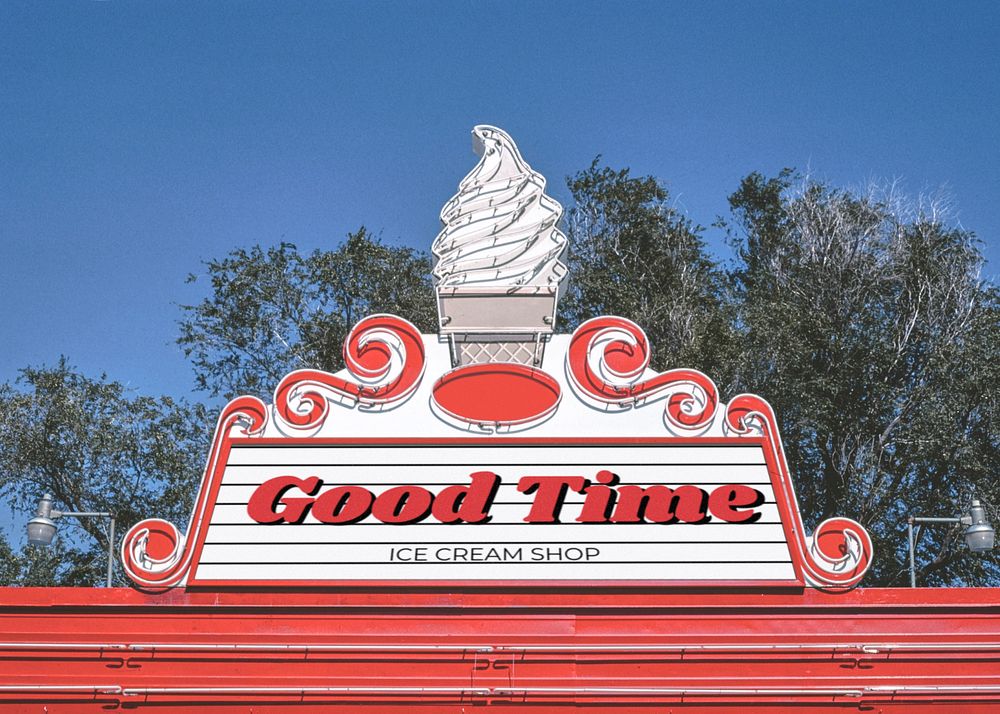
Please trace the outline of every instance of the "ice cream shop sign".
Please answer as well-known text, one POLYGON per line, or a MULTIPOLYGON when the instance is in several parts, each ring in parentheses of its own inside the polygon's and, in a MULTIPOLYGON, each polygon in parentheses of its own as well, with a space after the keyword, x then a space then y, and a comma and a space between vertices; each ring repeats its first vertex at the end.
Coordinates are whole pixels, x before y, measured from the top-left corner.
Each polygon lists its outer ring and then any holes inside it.
POLYGON ((651 370, 647 338, 638 325, 617 316, 586 321, 571 334, 556 334, 557 300, 566 269, 558 259, 567 242, 557 227, 562 208, 544 192, 545 180, 524 161, 510 137, 495 127, 477 126, 472 145, 482 158, 441 212, 443 228, 434 243, 440 332, 423 335, 399 316, 373 315, 356 324, 344 345, 345 370, 295 370, 277 385, 271 405, 251 396, 233 400, 220 416, 201 489, 185 535, 169 522, 154 519, 137 523, 123 539, 122 558, 129 576, 143 588, 441 586, 581 587, 589 584, 668 587, 686 585, 847 588, 859 583, 872 557, 870 538, 860 525, 846 518, 829 519, 807 535, 800 516, 773 411, 763 399, 743 393, 723 402, 709 377, 690 369, 651 370))

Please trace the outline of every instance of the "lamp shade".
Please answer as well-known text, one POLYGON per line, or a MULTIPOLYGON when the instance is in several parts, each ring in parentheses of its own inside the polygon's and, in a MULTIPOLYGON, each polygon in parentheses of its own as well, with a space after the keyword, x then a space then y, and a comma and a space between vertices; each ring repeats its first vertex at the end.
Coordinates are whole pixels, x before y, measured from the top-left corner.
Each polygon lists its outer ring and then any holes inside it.
POLYGON ((28 544, 38 546, 49 546, 51 543, 57 528, 53 520, 43 516, 37 516, 28 522, 27 527, 28 544))
POLYGON ((971 523, 965 532, 965 541, 970 550, 974 552, 985 552, 993 549, 995 540, 995 533, 994 529, 987 519, 985 509, 978 500, 974 500, 970 512, 971 523))
POLYGON ((27 527, 28 544, 46 547, 50 545, 57 529, 52 517, 59 515, 53 513, 53 497, 46 492, 39 501, 36 511, 35 517, 28 522, 27 527))

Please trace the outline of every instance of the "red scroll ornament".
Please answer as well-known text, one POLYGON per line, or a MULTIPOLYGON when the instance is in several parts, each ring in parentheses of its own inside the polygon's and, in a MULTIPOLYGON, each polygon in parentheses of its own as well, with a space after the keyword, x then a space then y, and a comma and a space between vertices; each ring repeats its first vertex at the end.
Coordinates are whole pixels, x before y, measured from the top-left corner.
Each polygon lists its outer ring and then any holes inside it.
MULTIPOLYGON (((872 540, 864 527, 851 519, 840 517, 828 519, 819 524, 812 536, 806 537, 790 477, 778 479, 775 497, 783 519, 789 519, 794 531, 789 545, 798 549, 807 583, 819 588, 848 588, 858 584, 870 566, 873 552, 872 540)), ((724 428, 729 433, 740 436, 763 436, 770 462, 776 465, 781 474, 790 474, 785 458, 774 412, 766 401, 756 395, 742 394, 732 399, 727 407, 724 428)))
MULTIPOLYGON (((279 427, 289 428, 300 434, 318 429, 327 417, 329 400, 352 406, 359 404, 362 409, 381 409, 404 400, 416 390, 424 373, 425 355, 421 335, 411 323, 393 315, 373 315, 356 324, 345 341, 344 352, 347 371, 357 382, 317 370, 298 370, 287 375, 276 388, 274 408, 279 427)), ((131 579, 141 586, 149 588, 168 588, 184 580, 192 563, 194 545, 208 525, 207 518, 217 485, 213 480, 219 474, 230 438, 261 437, 268 419, 268 407, 256 397, 243 396, 229 402, 220 416, 202 484, 186 537, 171 523, 156 518, 138 522, 124 536, 121 548, 123 567, 131 579)))
POLYGON ((355 325, 345 341, 343 352, 347 371, 354 381, 323 371, 306 369, 293 371, 283 378, 275 390, 274 406, 279 428, 287 428, 297 435, 317 430, 327 418, 331 401, 351 407, 357 404, 361 409, 378 410, 391 408, 412 395, 419 385, 425 369, 425 351, 422 337, 415 326, 400 317, 384 314, 368 316, 355 325))
POLYGON ((590 406, 606 411, 616 408, 625 409, 667 397, 664 419, 668 430, 687 435, 700 433, 712 425, 718 402, 717 389, 712 380, 701 372, 689 369, 673 369, 642 380, 650 361, 650 349, 646 335, 638 325, 622 317, 597 317, 582 323, 573 334, 567 355, 566 372, 575 393, 590 406))
POLYGON ((219 418, 212 447, 186 538, 172 523, 159 519, 150 519, 139 522, 130 528, 123 538, 121 546, 121 558, 125 572, 138 585, 149 588, 167 588, 182 582, 190 568, 197 534, 208 525, 205 520, 214 496, 210 481, 220 466, 220 459, 226 448, 228 440, 233 437, 260 437, 267 422, 267 407, 256 397, 244 396, 233 400, 224 409, 219 418))

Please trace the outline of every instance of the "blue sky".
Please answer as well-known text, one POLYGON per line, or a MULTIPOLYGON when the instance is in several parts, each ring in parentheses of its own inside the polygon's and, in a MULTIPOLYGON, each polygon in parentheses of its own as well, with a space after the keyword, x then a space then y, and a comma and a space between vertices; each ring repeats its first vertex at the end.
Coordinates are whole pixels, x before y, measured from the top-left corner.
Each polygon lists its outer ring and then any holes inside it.
MULTIPOLYGON (((438 229, 437 213, 474 162, 468 132, 475 123, 495 123, 512 134, 530 163, 549 178, 551 194, 566 203, 564 176, 586 167, 599 152, 610 165, 660 177, 691 219, 706 226, 726 210, 726 198, 746 173, 796 166, 837 184, 852 185, 874 178, 899 178, 911 194, 946 185, 964 225, 982 237, 994 280, 1000 265, 1000 141, 996 127, 1000 106, 1000 11, 995 3, 634 3, 554 2, 352 3, 250 2, 172 3, 84 2, 0 2, 0 381, 12 379, 20 366, 54 362, 62 353, 88 374, 104 372, 144 393, 188 394, 191 370, 175 345, 178 304, 196 302, 207 293, 206 281, 184 284, 185 276, 237 246, 291 241, 306 249, 332 246, 363 223, 389 241, 427 249, 438 229)), ((713 250, 726 252, 717 233, 707 232, 713 250)))

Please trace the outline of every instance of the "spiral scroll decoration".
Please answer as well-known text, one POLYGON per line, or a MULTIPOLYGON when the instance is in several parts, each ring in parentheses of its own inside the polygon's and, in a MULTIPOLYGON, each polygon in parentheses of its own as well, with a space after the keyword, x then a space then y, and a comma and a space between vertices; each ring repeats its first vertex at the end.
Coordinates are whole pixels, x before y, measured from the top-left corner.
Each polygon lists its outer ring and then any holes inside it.
POLYGON ((797 549, 807 582, 815 587, 836 589, 853 587, 859 583, 871 565, 873 547, 871 539, 864 527, 851 519, 840 517, 828 519, 819 524, 811 536, 806 536, 799 512, 773 409, 764 399, 752 394, 743 394, 732 398, 727 407, 724 422, 724 430, 731 435, 763 437, 772 463, 776 464, 782 476, 776 482, 775 497, 780 509, 784 510, 783 518, 789 518, 794 532, 789 545, 797 549))
POLYGON ((395 315, 377 314, 365 318, 354 326, 345 341, 343 352, 348 377, 322 371, 307 369, 293 371, 283 378, 275 390, 274 406, 279 428, 297 435, 309 434, 320 428, 328 416, 330 401, 350 407, 357 405, 366 410, 379 410, 391 408, 405 401, 419 386, 425 367, 425 351, 420 332, 409 322, 395 315))
POLYGON ((642 329, 632 321, 619 317, 597 317, 582 323, 572 335, 566 361, 566 372, 573 390, 586 404, 605 411, 637 407, 651 401, 668 398, 663 417, 670 432, 686 435, 702 433, 712 425, 718 403, 717 389, 713 381, 701 372, 689 369, 673 369, 643 379, 650 362, 650 349, 648 340, 642 329))
POLYGON ((178 584, 184 580, 191 565, 193 554, 193 543, 197 542, 200 531, 208 525, 207 517, 214 478, 221 478, 220 457, 228 440, 233 437, 254 438, 262 435, 267 422, 268 410, 262 401, 254 397, 244 396, 233 400, 224 408, 219 418, 212 447, 186 538, 171 522, 159 519, 147 519, 135 524, 126 532, 121 544, 121 557, 125 573, 139 586, 147 588, 167 588, 178 584))
POLYGON ((815 564, 823 573, 807 572, 807 576, 813 584, 819 587, 850 587, 858 583, 870 566, 873 547, 870 536, 864 528, 852 519, 839 517, 829 519, 820 523, 808 541, 811 563, 815 564))

